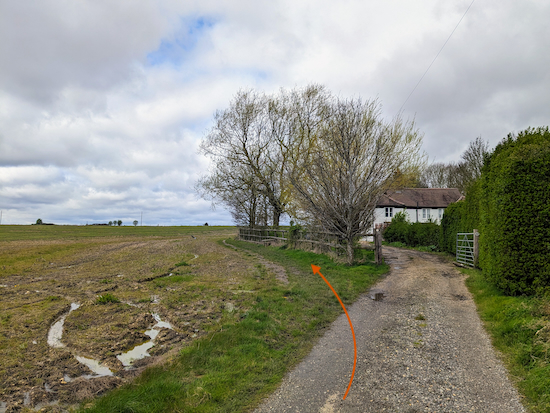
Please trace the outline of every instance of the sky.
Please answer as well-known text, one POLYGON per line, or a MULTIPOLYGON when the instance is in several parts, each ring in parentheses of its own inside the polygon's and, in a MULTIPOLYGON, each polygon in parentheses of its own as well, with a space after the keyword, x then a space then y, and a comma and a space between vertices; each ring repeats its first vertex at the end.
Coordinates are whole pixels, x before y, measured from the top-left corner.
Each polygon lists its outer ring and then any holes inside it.
POLYGON ((546 0, 409 0, 197 0, 78 0, 46 0, 36 1, 0 0, 0 200, 1 224, 33 224, 37 219, 58 224, 92 224, 121 219, 126 226, 137 220, 144 225, 215 225, 232 224, 229 212, 197 196, 194 183, 209 170, 209 160, 198 152, 199 143, 212 125, 214 111, 226 108, 239 89, 253 89, 270 93, 318 82, 338 96, 380 100, 384 118, 391 119, 401 110, 403 118, 413 119, 424 136, 423 147, 431 162, 457 161, 470 142, 480 135, 492 148, 509 133, 550 124, 550 3, 546 0))

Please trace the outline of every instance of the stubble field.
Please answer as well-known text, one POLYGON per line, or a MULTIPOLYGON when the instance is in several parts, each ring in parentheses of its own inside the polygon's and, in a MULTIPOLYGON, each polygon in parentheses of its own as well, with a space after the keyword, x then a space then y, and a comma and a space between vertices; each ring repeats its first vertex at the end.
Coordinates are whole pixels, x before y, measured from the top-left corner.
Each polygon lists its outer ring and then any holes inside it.
POLYGON ((235 236, 235 228, 170 227, 164 228, 124 227, 2 226, 0 236, 0 393, 1 408, 10 410, 26 407, 41 407, 55 401, 65 404, 77 403, 117 386, 137 375, 145 366, 157 362, 162 355, 169 353, 206 334, 220 321, 227 309, 246 307, 250 291, 256 287, 258 269, 251 259, 246 259, 215 241, 235 236), (116 357, 139 345, 149 342, 152 338, 143 332, 155 325, 158 320, 169 323, 157 327, 158 334, 148 352, 151 356, 132 361, 130 369, 116 357), (55 345, 50 328, 66 314, 62 334, 55 345), (94 360, 100 365, 97 372, 92 371, 76 357, 94 360), (72 305, 77 308, 69 313, 72 305))

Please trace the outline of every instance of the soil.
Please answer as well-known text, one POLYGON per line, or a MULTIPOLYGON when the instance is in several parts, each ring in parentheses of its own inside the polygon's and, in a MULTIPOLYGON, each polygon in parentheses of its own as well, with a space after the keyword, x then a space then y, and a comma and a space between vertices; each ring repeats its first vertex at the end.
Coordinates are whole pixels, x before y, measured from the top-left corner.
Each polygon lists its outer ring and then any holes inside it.
POLYGON ((350 381, 353 365, 354 346, 347 318, 343 315, 336 320, 305 360, 286 376, 280 388, 257 409, 255 413, 276 412, 374 412, 489 412, 500 413, 525 412, 519 396, 491 343, 478 316, 471 296, 464 283, 466 277, 457 270, 447 258, 438 255, 388 247, 384 247, 383 252, 386 262, 391 265, 391 272, 365 295, 347 309, 354 327, 357 345, 357 362, 355 376, 345 400, 343 398, 350 381))
POLYGON ((0 253, 5 264, 0 270, 0 411, 12 412, 39 409, 43 411, 64 411, 67 407, 92 398, 133 379, 148 365, 164 362, 184 346, 216 329, 228 306, 244 312, 251 305, 252 295, 243 293, 253 290, 260 277, 255 259, 217 243, 221 236, 234 236, 234 229, 223 232, 193 236, 185 235, 170 239, 150 237, 146 239, 104 238, 80 240, 3 241, 0 253), (131 369, 125 369, 116 356, 151 339, 143 332, 155 324, 153 312, 172 325, 173 329, 161 328, 149 356, 135 362, 131 369), (47 342, 48 332, 52 324, 69 311, 72 302, 81 305, 66 317, 61 341, 65 347, 52 349, 47 342), (78 361, 75 356, 91 358, 110 368, 114 376, 91 377, 95 374, 78 361), (101 304, 97 299, 110 294, 114 299, 101 304), (11 259, 14 255, 22 259, 11 259))

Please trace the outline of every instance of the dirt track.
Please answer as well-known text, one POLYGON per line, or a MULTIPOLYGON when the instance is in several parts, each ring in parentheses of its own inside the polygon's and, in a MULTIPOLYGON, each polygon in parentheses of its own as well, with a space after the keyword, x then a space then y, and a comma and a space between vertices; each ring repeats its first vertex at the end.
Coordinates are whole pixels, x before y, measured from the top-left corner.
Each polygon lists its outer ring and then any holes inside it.
POLYGON ((281 387, 255 412, 362 412, 491 412, 500 413, 525 411, 519 401, 519 396, 509 380, 506 371, 497 357, 477 315, 471 296, 464 284, 465 277, 450 263, 435 255, 387 247, 384 251, 385 261, 391 265, 391 273, 348 309, 354 327, 357 340, 357 366, 354 380, 346 400, 342 399, 348 385, 353 365, 353 343, 347 318, 343 314, 320 340, 306 359, 285 378, 281 387), (376 291, 384 294, 383 301, 375 301, 370 298, 376 291))

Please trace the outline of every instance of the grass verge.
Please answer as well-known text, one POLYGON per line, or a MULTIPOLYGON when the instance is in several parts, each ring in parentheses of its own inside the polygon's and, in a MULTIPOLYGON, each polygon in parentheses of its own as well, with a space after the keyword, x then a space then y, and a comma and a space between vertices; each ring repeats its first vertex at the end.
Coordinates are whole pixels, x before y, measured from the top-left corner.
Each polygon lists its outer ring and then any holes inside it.
POLYGON ((350 267, 336 263, 326 256, 307 252, 276 247, 264 247, 244 242, 228 241, 238 247, 261 254, 267 259, 285 267, 289 275, 289 285, 284 285, 276 282, 263 271, 258 271, 258 277, 267 279, 254 293, 254 304, 246 310, 225 311, 219 326, 204 337, 181 351, 174 360, 164 365, 151 368, 135 381, 102 397, 85 408, 89 412, 232 412, 249 411, 258 405, 262 398, 274 390, 285 374, 310 351, 315 341, 342 311, 337 299, 319 276, 312 273, 311 264, 320 266, 324 275, 335 289, 344 303, 349 306, 360 294, 365 292, 388 267, 373 265, 373 251, 361 253, 364 263, 350 267))
POLYGON ((487 330, 491 336, 494 347, 502 353, 505 365, 515 381, 520 392, 525 398, 525 405, 534 413, 550 412, 550 303, 548 299, 529 297, 512 297, 502 294, 499 290, 484 279, 481 271, 464 269, 462 271, 469 276, 466 283, 475 300, 480 316, 484 323, 487 330))

